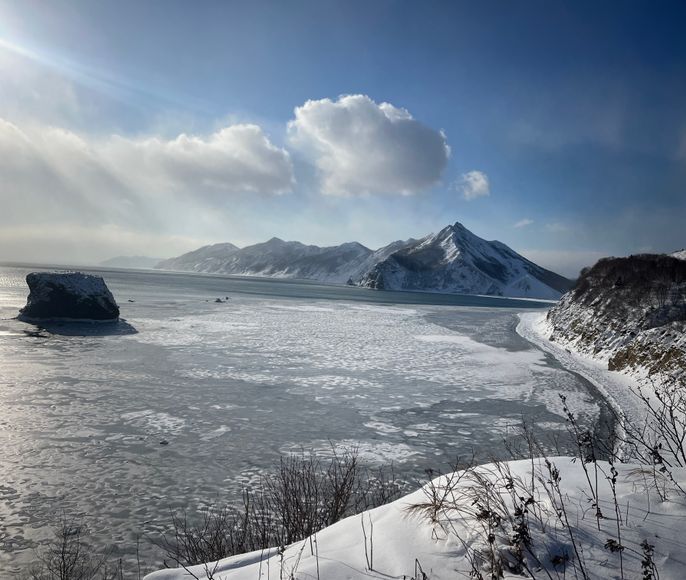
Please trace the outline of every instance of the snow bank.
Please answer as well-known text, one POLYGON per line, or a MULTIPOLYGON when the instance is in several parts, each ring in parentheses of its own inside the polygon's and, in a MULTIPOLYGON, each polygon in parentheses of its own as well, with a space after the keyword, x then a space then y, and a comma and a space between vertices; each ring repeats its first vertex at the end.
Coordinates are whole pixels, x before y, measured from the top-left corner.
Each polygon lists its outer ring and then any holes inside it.
MULTIPOLYGON (((178 580, 192 578, 222 580, 256 580, 267 578, 350 580, 377 578, 422 578, 421 571, 431 580, 452 579, 469 575, 473 561, 488 578, 494 561, 505 565, 504 577, 523 577, 516 565, 523 563, 535 578, 580 578, 582 566, 589 579, 619 578, 620 560, 626 578, 643 577, 644 541, 654 547, 654 560, 662 580, 683 579, 683 563, 686 556, 686 504, 667 482, 660 482, 667 494, 666 501, 653 484, 653 473, 644 466, 624 465, 616 466, 616 504, 613 500, 611 465, 599 461, 598 485, 589 485, 581 463, 565 457, 553 459, 492 464, 435 479, 431 484, 390 504, 341 521, 307 539, 282 549, 274 548, 228 558, 215 563, 184 569, 162 570, 146 576, 146 580, 178 580), (519 495, 529 500, 523 518, 527 523, 531 549, 523 549, 512 529, 522 519, 502 517, 499 524, 489 527, 495 520, 493 513, 514 514, 519 495), (434 495, 447 498, 431 520, 426 513, 409 510, 412 505, 424 504, 434 495), (594 494, 603 517, 597 518, 591 507, 594 494), (489 543, 487 531, 494 533, 489 543), (619 518, 621 534, 616 533, 619 518)), ((679 485, 686 485, 686 471, 674 471, 679 485)))

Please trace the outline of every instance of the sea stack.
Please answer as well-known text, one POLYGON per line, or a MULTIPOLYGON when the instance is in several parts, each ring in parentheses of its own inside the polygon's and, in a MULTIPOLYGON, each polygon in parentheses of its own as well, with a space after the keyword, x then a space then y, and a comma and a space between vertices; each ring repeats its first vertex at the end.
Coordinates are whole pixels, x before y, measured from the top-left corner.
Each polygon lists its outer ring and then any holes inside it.
POLYGON ((113 296, 102 277, 78 272, 59 273, 55 272, 35 272, 27 274, 26 281, 30 290, 26 305, 20 312, 19 319, 31 321, 38 320, 94 321, 101 322, 113 322, 119 319, 119 308, 113 296))

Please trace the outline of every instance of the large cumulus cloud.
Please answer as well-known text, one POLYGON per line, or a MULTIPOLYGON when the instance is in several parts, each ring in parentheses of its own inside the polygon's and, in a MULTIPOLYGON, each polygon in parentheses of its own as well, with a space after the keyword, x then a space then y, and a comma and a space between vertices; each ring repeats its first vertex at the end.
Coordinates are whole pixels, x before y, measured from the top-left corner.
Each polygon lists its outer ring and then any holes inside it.
POLYGON ((407 110, 385 103, 378 104, 365 95, 346 95, 335 101, 329 99, 311 100, 295 109, 295 119, 288 124, 289 142, 310 159, 320 172, 322 192, 329 195, 351 195, 388 194, 411 195, 430 187, 439 181, 448 161, 450 150, 443 132, 432 129, 415 120, 407 110))

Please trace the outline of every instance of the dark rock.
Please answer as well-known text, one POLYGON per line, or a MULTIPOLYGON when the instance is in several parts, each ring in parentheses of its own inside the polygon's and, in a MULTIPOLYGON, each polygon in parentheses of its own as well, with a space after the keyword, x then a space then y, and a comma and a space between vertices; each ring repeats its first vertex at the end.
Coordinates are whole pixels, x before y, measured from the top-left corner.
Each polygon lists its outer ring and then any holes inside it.
POLYGON ((26 305, 20 312, 19 318, 26 320, 61 320, 117 321, 119 316, 119 309, 113 296, 101 277, 77 272, 66 273, 44 272, 35 272, 27 275, 26 280, 30 290, 26 305))

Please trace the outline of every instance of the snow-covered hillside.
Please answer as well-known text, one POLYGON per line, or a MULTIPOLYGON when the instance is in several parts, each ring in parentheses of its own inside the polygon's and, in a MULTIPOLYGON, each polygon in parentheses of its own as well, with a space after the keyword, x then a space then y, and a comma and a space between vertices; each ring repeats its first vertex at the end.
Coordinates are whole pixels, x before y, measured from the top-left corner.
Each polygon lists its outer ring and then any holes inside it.
POLYGON ((438 233, 403 247, 375 265, 358 283, 373 288, 392 290, 406 290, 495 295, 518 297, 531 297, 555 300, 571 286, 569 280, 538 266, 517 253, 501 242, 484 240, 473 234, 459 222, 446 227, 438 233))
POLYGON ((210 273, 215 272, 222 267, 228 257, 240 249, 231 243, 220 243, 207 246, 205 246, 177 257, 161 261, 154 267, 158 269, 210 273))
MULTIPOLYGON (((611 578, 658 578, 652 564, 656 566, 661 580, 682 580, 686 549, 686 505, 672 483, 665 481, 667 502, 654 486, 644 465, 618 465, 615 472, 606 462, 598 462, 598 483, 587 479, 583 462, 563 457, 487 465, 437 478, 427 486, 394 502, 338 522, 311 537, 282 549, 275 547, 189 568, 162 570, 146 576, 146 580, 184 580, 189 579, 238 580, 283 579, 359 580, 380 579, 445 580, 457 578, 527 578, 605 580, 611 578), (596 496, 602 518, 591 507, 596 496), (411 509, 422 504, 424 509, 411 509), (615 480, 614 495, 611 482, 615 480)), ((683 487, 686 483, 686 470, 674 470, 675 481, 683 487)))
POLYGON ((275 237, 265 242, 240 249, 231 244, 219 244, 208 246, 176 258, 160 263, 157 268, 237 275, 310 279, 334 283, 345 283, 363 260, 372 254, 371 250, 355 242, 329 247, 320 247, 292 241, 288 242, 275 237))
POLYGON ((558 304, 550 310, 547 317, 549 339, 605 362, 610 370, 622 370, 644 377, 657 376, 662 380, 666 379, 682 381, 686 379, 686 262, 667 255, 640 255, 627 258, 608 258, 600 261, 580 277, 574 290, 564 295, 558 304))
POLYGON ((236 275, 311 279, 329 283, 345 283, 377 289, 478 294, 546 299, 556 299, 570 287, 570 281, 531 262, 500 242, 488 242, 474 235, 461 224, 457 223, 419 240, 396 241, 373 252, 355 241, 337 246, 324 247, 284 241, 277 238, 240 249, 232 244, 218 244, 204 247, 179 257, 161 262, 156 268, 164 269, 236 275))

